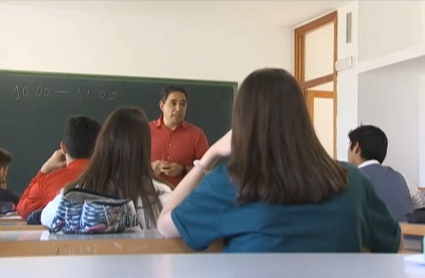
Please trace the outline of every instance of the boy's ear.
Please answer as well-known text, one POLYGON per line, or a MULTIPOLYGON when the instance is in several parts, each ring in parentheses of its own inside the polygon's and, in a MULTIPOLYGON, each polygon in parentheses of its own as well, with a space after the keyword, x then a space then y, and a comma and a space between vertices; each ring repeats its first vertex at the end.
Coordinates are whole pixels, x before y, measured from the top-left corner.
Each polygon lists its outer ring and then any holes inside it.
POLYGON ((359 154, 361 150, 360 147, 359 142, 356 142, 353 148, 353 152, 357 154, 358 152, 359 154))
POLYGON ((67 153, 67 149, 65 144, 62 140, 60 143, 60 147, 62 151, 66 156, 67 153))

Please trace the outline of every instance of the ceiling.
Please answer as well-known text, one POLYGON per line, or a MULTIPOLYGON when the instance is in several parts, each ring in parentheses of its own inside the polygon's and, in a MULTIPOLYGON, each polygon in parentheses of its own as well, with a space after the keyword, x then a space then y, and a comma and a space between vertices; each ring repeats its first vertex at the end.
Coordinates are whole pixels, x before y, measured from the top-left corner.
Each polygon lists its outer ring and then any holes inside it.
POLYGON ((233 21, 278 26, 293 27, 304 22, 333 10, 350 2, 342 0, 336 1, 286 1, 288 0, 264 1, 260 0, 256 1, 236 0, 238 1, 221 1, 217 0, 199 1, 195 0, 189 1, 133 1, 115 0, 91 1, 87 0, 59 1, 51 0, 49 1, 0 1, 8 4, 34 6, 52 8, 67 9, 90 12, 138 14, 146 16, 163 16, 161 17, 174 16, 182 17, 189 19, 192 17, 200 17, 206 20, 216 20, 233 21))

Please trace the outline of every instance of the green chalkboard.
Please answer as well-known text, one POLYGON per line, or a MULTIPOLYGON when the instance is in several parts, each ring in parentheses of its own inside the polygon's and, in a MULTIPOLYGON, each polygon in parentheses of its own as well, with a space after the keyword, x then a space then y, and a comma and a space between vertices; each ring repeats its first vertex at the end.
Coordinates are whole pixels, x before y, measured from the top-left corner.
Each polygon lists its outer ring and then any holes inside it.
POLYGON ((176 84, 184 87, 188 94, 188 108, 186 120, 202 128, 206 134, 210 144, 215 141, 230 128, 233 100, 237 87, 237 83, 170 79, 66 74, 28 72, 0 71, 0 147, 6 149, 12 153, 14 160, 8 176, 8 184, 11 190, 18 194, 22 193, 30 180, 37 172, 44 162, 58 146, 62 138, 64 125, 67 118, 72 115, 84 114, 97 120, 102 123, 113 110, 122 105, 140 106, 145 112, 150 120, 156 119, 161 115, 158 105, 161 90, 167 86, 176 84))

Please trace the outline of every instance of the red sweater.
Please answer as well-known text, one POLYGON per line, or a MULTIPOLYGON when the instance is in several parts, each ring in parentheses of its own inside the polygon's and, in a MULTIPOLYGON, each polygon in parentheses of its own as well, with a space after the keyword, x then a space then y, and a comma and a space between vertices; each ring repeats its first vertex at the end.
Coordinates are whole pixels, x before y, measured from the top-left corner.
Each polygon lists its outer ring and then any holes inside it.
POLYGON ((51 173, 45 174, 40 171, 38 173, 32 180, 22 195, 16 209, 18 214, 25 219, 28 215, 34 211, 42 209, 56 196, 61 189, 71 182, 77 179, 80 175, 85 170, 88 163, 88 159, 78 159, 73 161, 65 168, 58 169, 51 173))

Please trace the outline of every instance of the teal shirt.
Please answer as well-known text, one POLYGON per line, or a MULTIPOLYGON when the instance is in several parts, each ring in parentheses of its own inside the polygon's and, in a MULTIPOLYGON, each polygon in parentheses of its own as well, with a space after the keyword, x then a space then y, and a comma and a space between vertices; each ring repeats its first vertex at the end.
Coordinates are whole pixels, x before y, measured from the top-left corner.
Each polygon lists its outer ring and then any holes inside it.
POLYGON ((236 203, 238 188, 229 178, 227 166, 221 165, 203 179, 196 189, 178 206, 171 212, 172 219, 181 236, 188 246, 195 250, 202 250, 208 247, 210 243, 219 239, 224 239, 224 252, 361 252, 364 247, 373 252, 398 252, 401 233, 400 226, 383 202, 378 196, 371 182, 355 167, 342 163, 343 167, 347 168, 349 172, 349 185, 348 189, 338 194, 332 194, 322 202, 314 204, 278 205, 269 205, 262 202, 257 202, 241 206, 236 203))

